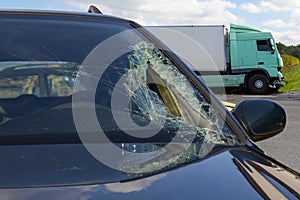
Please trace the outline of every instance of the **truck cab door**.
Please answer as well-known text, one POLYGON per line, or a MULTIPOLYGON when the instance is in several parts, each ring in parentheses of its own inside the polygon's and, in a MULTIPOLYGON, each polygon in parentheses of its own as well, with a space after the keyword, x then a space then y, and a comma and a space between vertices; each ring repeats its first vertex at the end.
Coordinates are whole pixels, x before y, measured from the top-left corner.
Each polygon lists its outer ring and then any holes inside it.
POLYGON ((231 67, 233 71, 236 70, 242 70, 248 68, 256 68, 257 66, 257 51, 255 47, 255 45, 253 45, 253 41, 244 39, 239 39, 241 40, 231 41, 230 56, 231 54, 231 67))
POLYGON ((242 67, 245 68, 251 68, 255 67, 256 64, 257 66, 257 59, 256 50, 253 46, 253 41, 249 40, 246 40, 242 41, 239 49, 241 58, 242 58, 242 67))

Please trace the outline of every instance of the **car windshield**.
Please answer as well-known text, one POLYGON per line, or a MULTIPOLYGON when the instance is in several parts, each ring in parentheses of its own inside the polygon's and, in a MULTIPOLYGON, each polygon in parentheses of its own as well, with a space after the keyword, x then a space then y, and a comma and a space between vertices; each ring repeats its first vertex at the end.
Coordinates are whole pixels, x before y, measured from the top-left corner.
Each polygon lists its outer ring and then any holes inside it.
MULTIPOLYGON (((168 166, 175 166, 193 159, 206 156, 214 145, 235 145, 239 144, 237 137, 212 105, 205 99, 201 93, 165 54, 137 30, 118 24, 114 27, 108 23, 98 23, 88 27, 85 23, 79 22, 78 32, 74 33, 74 23, 68 24, 56 24, 51 20, 42 22, 37 20, 34 24, 31 20, 30 26, 38 26, 49 22, 47 33, 51 33, 55 30, 64 30, 56 32, 56 36, 38 34, 29 41, 25 39, 30 34, 24 24, 18 27, 19 35, 24 34, 15 43, 15 50, 8 44, 3 44, 2 49, 3 53, 0 58, 0 141, 2 145, 66 144, 85 143, 89 144, 113 142, 116 148, 120 149, 120 157, 117 165, 118 170, 143 173, 158 170, 168 166), (133 157, 131 153, 143 153, 143 157, 133 157), (94 34, 89 35, 94 26, 96 30, 94 34), (63 36, 67 39, 58 40, 57 36, 63 36), (73 40, 76 34, 81 40, 73 40), (50 42, 55 36, 56 40, 54 44, 50 42), (104 137, 99 137, 99 132, 103 132, 104 137), (87 29, 79 28, 83 24, 87 29), (38 51, 38 47, 45 51, 38 51), (92 46, 90 40, 94 41, 92 46), (103 34, 106 30, 108 34, 103 34)), ((6 34, 2 32, 0 36, 7 37, 7 42, 18 33, 9 34, 13 23, 26 23, 20 19, 9 22, 6 34)))

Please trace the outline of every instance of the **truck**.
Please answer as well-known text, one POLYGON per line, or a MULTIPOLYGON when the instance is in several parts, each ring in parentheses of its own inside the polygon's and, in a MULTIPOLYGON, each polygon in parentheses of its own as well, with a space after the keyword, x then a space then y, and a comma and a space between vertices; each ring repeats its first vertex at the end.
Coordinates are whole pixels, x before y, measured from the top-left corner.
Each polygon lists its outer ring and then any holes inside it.
POLYGON ((151 32, 189 65, 196 74, 198 74, 208 87, 241 88, 245 89, 252 94, 266 94, 273 90, 277 89, 284 84, 281 70, 283 66, 283 62, 276 45, 274 38, 270 32, 263 32, 254 28, 234 24, 230 24, 230 29, 223 25, 186 25, 164 26, 147 26, 148 30, 151 32))

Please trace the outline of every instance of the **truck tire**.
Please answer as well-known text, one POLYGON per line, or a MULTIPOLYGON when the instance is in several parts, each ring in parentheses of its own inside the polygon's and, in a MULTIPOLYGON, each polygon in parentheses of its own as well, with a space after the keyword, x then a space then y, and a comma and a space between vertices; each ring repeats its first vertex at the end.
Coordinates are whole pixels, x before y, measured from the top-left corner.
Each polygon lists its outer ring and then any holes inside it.
POLYGON ((247 87, 250 93, 253 94, 267 94, 269 91, 269 81, 266 76, 265 76, 261 74, 255 74, 248 79, 247 83, 247 87))

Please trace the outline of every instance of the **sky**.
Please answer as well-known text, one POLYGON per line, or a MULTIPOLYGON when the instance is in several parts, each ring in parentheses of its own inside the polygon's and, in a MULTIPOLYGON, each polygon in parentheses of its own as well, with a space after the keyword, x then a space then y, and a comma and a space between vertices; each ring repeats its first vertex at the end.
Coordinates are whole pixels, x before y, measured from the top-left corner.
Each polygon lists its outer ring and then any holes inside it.
POLYGON ((3 10, 4 8, 15 9, 34 9, 51 10, 78 11, 87 12, 89 5, 95 5, 105 14, 113 15, 133 20, 143 25, 200 25, 204 24, 215 25, 224 25, 228 27, 230 23, 238 24, 252 27, 264 31, 271 32, 275 38, 276 42, 281 42, 287 45, 296 45, 300 44, 300 0, 207 0, 118 0, 0 0, 0 6, 3 10))

